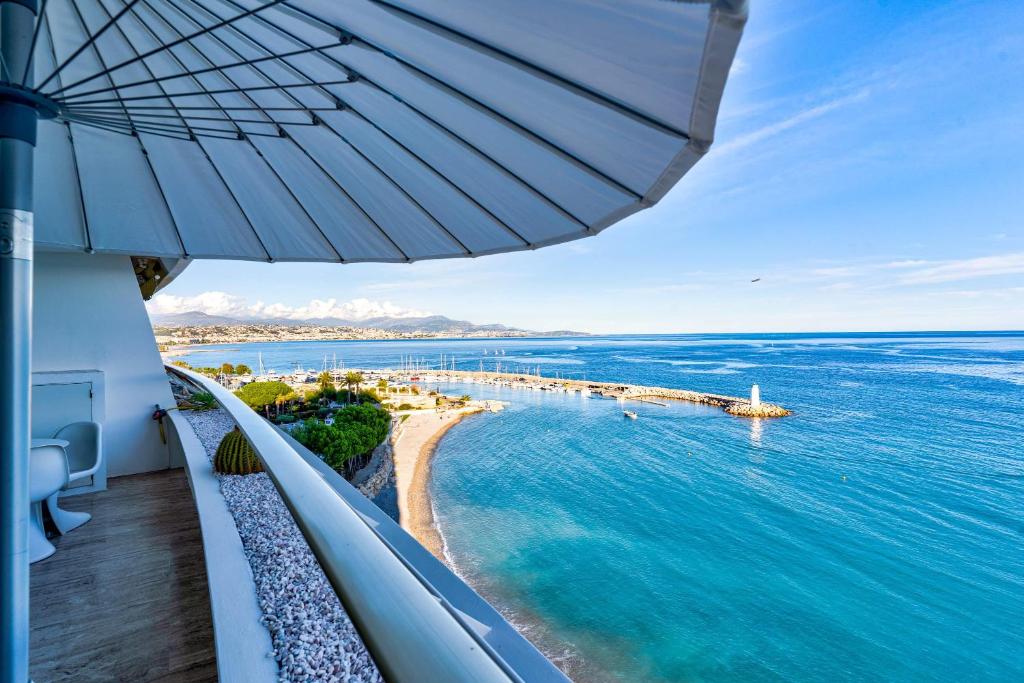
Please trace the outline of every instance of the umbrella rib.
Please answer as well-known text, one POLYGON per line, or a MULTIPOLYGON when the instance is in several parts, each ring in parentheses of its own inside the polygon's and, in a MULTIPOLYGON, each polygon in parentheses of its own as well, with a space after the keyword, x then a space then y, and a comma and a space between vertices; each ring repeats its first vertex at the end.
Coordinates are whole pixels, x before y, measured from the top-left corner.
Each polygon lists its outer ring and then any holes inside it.
POLYGON ((28 51, 28 57, 26 63, 20 82, 21 86, 25 88, 29 73, 33 66, 36 46, 45 15, 48 0, 42 0, 38 12, 33 33, 28 51))
MULTIPOLYGON (((112 17, 108 14, 109 19, 96 33, 91 34, 83 21, 83 29, 87 37, 86 41, 73 51, 71 55, 58 65, 55 70, 50 73, 43 82, 36 86, 36 92, 40 90, 67 67, 73 61, 90 47, 107 30, 116 23, 118 19, 134 5, 138 0, 129 0, 126 7, 112 17)), ((72 6, 76 6, 74 2, 71 2, 72 6)), ((91 77, 95 78, 100 75, 91 77)))
MULTIPOLYGON (((337 46, 338 44, 311 47, 279 55, 273 55, 195 70, 137 81, 121 85, 116 85, 112 88, 102 88, 69 94, 60 100, 66 102, 82 97, 109 92, 113 90, 122 90, 133 87, 152 84, 174 79, 185 78, 250 65, 255 63, 297 56, 337 46)), ((59 90, 47 95, 52 97, 59 90)), ((44 4, 48 0, 43 0, 44 4)))
MULTIPOLYGON (((544 139, 506 116, 451 86, 365 41, 360 39, 369 48, 399 62, 443 88, 452 92, 466 101, 468 106, 482 109, 493 117, 499 119, 515 131, 561 157, 587 174, 592 176, 639 201, 643 198, 642 194, 631 189, 563 149, 544 139)), ((519 182, 546 202, 584 226, 589 225, 545 193, 494 158, 420 109, 369 77, 359 73, 358 78, 401 102, 438 128, 457 140, 519 182)), ((309 45, 303 38, 261 16, 255 16, 254 19, 267 25, 272 29, 300 44, 309 45)), ((356 73, 346 63, 325 52, 319 52, 320 57, 351 73, 356 73)), ((354 39, 358 39, 353 34, 328 24, 323 25, 330 29, 344 33, 354 39)), ((323 24, 320 20, 306 14, 308 20, 323 24)), ((224 0, 237 8, 242 7, 233 0, 224 0)), ((230 29, 245 36, 244 32, 236 26, 230 29)), ((297 12, 302 11, 285 4, 287 9, 297 12)), ((290 68, 297 70, 294 66, 285 61, 290 68)))
MULTIPOLYGON (((413 260, 397 243, 391 236, 365 209, 357 200, 353 197, 304 149, 291 140, 323 172, 367 219, 370 223, 397 251, 405 261, 409 262, 413 260)), ((233 199, 241 214, 246 220, 267 256, 268 261, 274 260, 258 232, 224 178, 220 171, 209 157, 202 145, 199 145, 204 155, 228 193, 233 199)), ((308 111, 336 110, 336 106, 332 108, 307 108, 302 111, 308 111)), ((161 15, 153 10, 164 23, 169 23, 161 15)), ((314 123, 297 123, 291 125, 318 125, 314 123)), ((184 66, 176 56, 173 56, 180 66, 184 66)), ((155 37, 151 29, 147 26, 147 30, 155 37)), ((136 14, 137 18, 145 25, 144 21, 136 14)), ((251 111, 257 108, 244 108, 251 111)), ((230 116, 228 120, 234 121, 230 116)), ((139 114, 145 116, 151 114, 139 114)))
MULTIPOLYGON (((431 164, 417 154, 380 126, 349 103, 344 106, 368 123, 411 156, 416 159, 487 215, 499 225, 530 249, 534 245, 460 186, 431 164)), ((471 151, 482 157, 500 170, 535 194, 543 201, 570 220, 582 226, 584 232, 589 232, 590 228, 587 224, 511 171, 439 124, 410 106, 410 108, 439 128, 469 147, 471 151)), ((300 44, 308 44, 288 31, 275 25, 264 17, 256 17, 257 20, 268 24, 275 30, 300 44)), ((311 81, 314 80, 297 67, 286 61, 281 62, 299 76, 311 81)), ((244 38, 258 45, 260 45, 238 26, 232 26, 230 30, 239 34, 244 38)), ((393 95, 372 80, 359 75, 359 80, 365 80, 375 88, 394 97, 393 95)), ((350 70, 348 66, 321 53, 321 56, 333 62, 346 71, 350 70)), ((325 90, 330 96, 335 97, 333 93, 325 90)), ((331 126, 327 128, 337 133, 331 126)))
MULTIPOLYGON (((266 255, 267 262, 273 262, 274 258, 270 253, 265 242, 239 200, 203 145, 197 141, 197 145, 210 167, 216 175, 228 196, 232 199, 241 216, 250 228, 257 242, 266 255)), ((159 38, 143 17, 139 16, 137 12, 133 11, 133 15, 155 41, 159 41, 159 38)), ((231 118, 226 112, 221 109, 226 121, 234 125, 238 135, 242 134, 241 128, 231 118)), ((182 68, 187 68, 177 55, 172 51, 168 53, 175 62, 182 68)), ((162 21, 170 27, 170 23, 158 12, 150 6, 151 11, 162 21)), ((127 41, 128 45, 135 54, 139 54, 133 43, 127 41)), ((178 115, 184 123, 186 119, 179 111, 178 115)), ((219 104, 214 97, 209 97, 215 104, 219 104)), ((147 71, 152 74, 148 66, 143 62, 147 71)), ((189 44, 193 50, 197 51, 194 45, 189 44)), ((194 75, 192 78, 199 84, 198 80, 194 75)), ((156 85, 163 91, 163 85, 156 85)), ((177 107, 171 107, 177 110, 177 107)))
MULTIPOLYGON (((175 46, 185 43, 191 44, 192 40, 212 32, 237 21, 280 4, 283 0, 268 0, 265 4, 228 18, 188 35, 179 34, 180 38, 160 45, 144 53, 136 53, 135 57, 125 60, 111 67, 105 67, 99 72, 62 87, 61 90, 66 90, 91 81, 164 51, 168 51, 175 46)), ((146 0, 126 0, 126 6, 117 13, 118 18, 132 9, 133 5, 146 0)), ((40 89, 53 78, 67 62, 39 85, 40 89)), ((79 48, 79 52, 88 46, 86 45, 79 48)))
POLYGON ((639 121, 664 133, 679 137, 685 140, 691 139, 688 133, 642 112, 627 106, 608 96, 580 83, 567 78, 505 50, 486 43, 468 34, 412 11, 396 5, 388 0, 368 0, 374 4, 381 5, 416 21, 422 22, 441 31, 449 33, 475 46, 478 51, 488 51, 539 74, 546 79, 562 84, 584 96, 624 115, 639 121))
MULTIPOLYGON (((263 112, 278 111, 310 113, 320 111, 337 111, 339 107, 301 107, 227 106, 218 104, 214 106, 147 106, 130 105, 123 107, 125 111, 146 110, 178 110, 185 111, 190 110, 209 111, 213 110, 220 111, 259 111, 263 112)), ((82 105, 72 105, 61 109, 70 111, 91 109, 82 105)), ((269 118, 266 123, 281 124, 274 119, 269 118)))
MULTIPOLYGON (((483 212, 527 247, 534 248, 534 244, 500 218, 467 191, 392 135, 372 120, 350 104, 346 103, 346 107, 355 115, 365 121, 412 157, 416 159, 483 212)), ((589 231, 589 226, 555 203, 548 201, 557 212, 563 214, 573 222, 581 225, 584 232, 589 231)), ((542 193, 540 196, 542 200, 548 200, 542 193)), ((515 180, 519 180, 516 176, 509 174, 515 180)))
MULTIPOLYGON (((74 141, 73 130, 69 121, 62 124, 66 127, 78 188, 79 205, 81 212, 85 242, 84 246, 87 253, 93 253, 91 234, 82 186, 81 173, 78 162, 78 154, 74 141)), ((48 15, 40 15, 40 20, 45 21, 47 38, 54 64, 58 63, 48 15)))
MULTIPOLYGON (((155 99, 165 99, 185 97, 211 96, 218 94, 225 94, 244 93, 253 91, 272 90, 311 87, 321 87, 329 85, 340 85, 354 83, 353 79, 342 81, 326 81, 322 83, 294 84, 287 84, 264 86, 257 86, 244 88, 240 87, 211 90, 203 89, 191 92, 164 93, 156 95, 117 96, 113 98, 88 100, 80 103, 84 104, 103 104, 115 102, 125 102, 155 99)), ((130 86, 115 87, 107 92, 117 92, 130 86)), ((68 101, 67 99, 55 99, 62 104, 68 101)))
MULTIPOLYGON (((182 237, 181 233, 154 168, 144 143, 140 137, 133 132, 132 136, 137 140, 140 152, 145 160, 155 186, 158 191, 163 202, 184 258, 189 258, 189 254, 182 237)), ((72 6, 83 31, 89 36, 88 26, 77 4, 72 2, 72 6)), ((92 48, 99 63, 105 71, 106 63, 101 52, 96 45, 94 37, 91 42, 92 48)), ((101 32, 114 24, 125 12, 120 12, 112 17, 103 27, 101 32)), ((129 4, 125 10, 129 9, 137 0, 129 0, 129 4)), ((107 77, 113 85, 113 77, 108 74, 107 77)), ((106 8, 100 2, 99 4, 106 14, 106 8)), ((121 31, 122 38, 127 39, 121 31)))
POLYGON ((139 132, 172 138, 177 140, 188 141, 192 139, 189 133, 157 129, 141 128, 121 120, 111 119, 96 119, 92 117, 81 117, 79 118, 69 119, 69 121, 125 135, 132 136, 139 132))
MULTIPOLYGON (((416 159, 443 181, 454 189, 494 221, 498 225, 529 249, 534 245, 513 228, 484 206, 461 187, 437 169, 349 104, 345 104, 347 108, 375 128, 412 157, 416 159)), ((258 46, 262 49, 270 51, 237 26, 232 26, 230 30, 238 34, 244 39, 258 46)), ((298 76, 307 80, 314 81, 305 72, 286 61, 281 60, 284 65, 298 76)), ((353 143, 342 135, 332 126, 327 123, 326 128, 334 133, 362 156, 366 157, 353 143)), ((269 23, 274 29, 282 33, 292 40, 304 44, 302 40, 281 29, 261 16, 256 19, 265 23, 269 23)), ((337 97, 325 88, 322 88, 329 97, 337 97)), ((440 221, 428 213, 440 226, 440 221)), ((349 71, 347 67, 341 66, 343 70, 349 71)), ((579 221, 569 214, 570 218, 579 221)), ((455 240, 462 245, 461 240, 455 240)), ((584 229, 588 227, 583 223, 584 229)), ((467 248, 467 253, 471 253, 467 248)))
MULTIPOLYGON (((430 81, 437 84, 446 90, 453 92, 466 101, 483 110, 493 117, 499 119, 528 138, 539 143, 553 151, 583 170, 639 201, 643 199, 644 194, 631 188, 625 183, 614 178, 552 141, 544 137, 471 95, 427 72, 405 59, 348 30, 325 22, 303 9, 287 4, 283 6, 314 23, 326 26, 335 31, 346 33, 373 50, 401 64, 430 81)), ((323 54, 329 59, 333 59, 329 55, 323 54)))
MULTIPOLYGON (((74 114, 67 120, 82 121, 97 121, 116 122, 129 128, 147 132, 160 130, 181 132, 185 134, 187 139, 192 131, 203 131, 195 134, 207 137, 214 137, 220 139, 238 139, 238 133, 229 130, 184 124, 179 125, 153 122, 138 122, 126 119, 118 118, 110 114, 95 113, 83 114, 74 114), (220 133, 220 135, 212 135, 208 133, 220 133)), ((272 133, 249 133, 253 135, 271 137, 281 137, 278 132, 272 133)))
MULTIPOLYGON (((214 121, 228 123, 245 123, 270 126, 274 126, 275 130, 280 126, 277 122, 255 119, 247 119, 235 118, 229 119, 207 116, 188 115, 188 120, 214 121)), ((110 107, 82 108, 75 107, 63 109, 73 115, 78 113, 97 114, 106 114, 122 110, 110 107)), ((172 119, 182 118, 180 114, 176 115, 142 112, 129 108, 132 117, 139 118, 172 119)), ((288 122, 287 126, 302 126, 311 127, 320 125, 319 122, 288 122)))
MULTIPOLYGON (((325 242, 335 254, 341 263, 345 263, 346 259, 338 248, 327 236, 324 230, 309 212, 269 161, 267 161, 257 146, 243 134, 243 138, 250 145, 253 150, 264 162, 270 171, 319 233, 325 242)), ((173 7, 188 20, 197 25, 202 26, 196 19, 169 0, 165 0, 167 4, 173 7)), ((172 24, 146 0, 142 1, 156 14, 176 33, 180 35, 180 31, 172 24)), ((229 76, 221 71, 220 76, 237 88, 237 83, 229 76)), ((193 46, 198 55, 212 65, 214 64, 207 56, 193 46)), ((254 105, 259 106, 255 100, 243 91, 242 95, 254 105)), ((224 43, 219 37, 210 32, 210 38, 224 43)), ((268 119, 273 119, 264 112, 268 119)), ((251 69, 258 69, 254 66, 250 66, 251 69)))
MULTIPOLYGON (((465 255, 472 255, 472 251, 455 235, 402 186, 365 154, 352 142, 328 124, 327 129, 332 131, 340 139, 344 142, 386 179, 424 214, 433 223, 464 251, 465 255)), ((236 54, 235 49, 218 36, 211 36, 222 44, 226 49, 236 54)), ((246 34, 242 34, 243 38, 250 41, 265 51, 271 52, 246 34)), ((257 66, 252 67, 256 71, 265 79, 272 82, 271 78, 257 66)), ((289 92, 283 94, 290 99, 300 104, 289 92)), ((164 0, 171 4, 174 0, 164 0)), ((205 10, 210 14, 216 15, 211 11, 205 10)), ((229 77, 225 76, 230 81, 234 81, 229 77)), ((237 26, 231 29, 237 31, 237 26)), ((196 4, 193 0, 192 4, 196 4)))
POLYGON ((341 183, 330 174, 306 149, 290 136, 288 138, 302 154, 304 154, 330 181, 363 215, 399 253, 406 262, 412 262, 413 260, 397 243, 391 236, 341 184, 341 183))

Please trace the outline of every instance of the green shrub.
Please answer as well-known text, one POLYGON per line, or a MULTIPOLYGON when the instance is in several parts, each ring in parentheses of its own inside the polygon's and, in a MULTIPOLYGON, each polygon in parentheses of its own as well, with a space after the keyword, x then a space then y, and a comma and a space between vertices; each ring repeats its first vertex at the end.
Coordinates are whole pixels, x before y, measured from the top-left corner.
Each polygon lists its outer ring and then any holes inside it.
POLYGON ((290 424, 296 422, 296 416, 291 414, 282 414, 277 419, 278 424, 290 424))
POLYGON ((217 407, 217 403, 213 394, 209 392, 197 392, 190 397, 190 402, 193 406, 192 410, 209 410, 217 407))
POLYGON ((415 407, 408 403, 403 403, 398 406, 398 410, 410 410, 415 409, 413 408, 415 407))
POLYGON ((343 408, 335 412, 333 425, 328 425, 318 420, 308 420, 296 427, 291 433, 294 438, 319 456, 327 464, 335 470, 343 470, 348 461, 370 452, 387 437, 390 425, 390 414, 385 410, 372 405, 356 405, 343 408))
POLYGON ((213 395, 208 392, 201 391, 193 393, 178 399, 177 404, 180 409, 186 410, 201 411, 213 409, 217 407, 217 402, 213 395))
POLYGON ((216 472, 227 474, 245 475, 263 471, 262 464, 249 442, 236 426, 234 430, 224 436, 216 451, 214 459, 214 468, 216 472))

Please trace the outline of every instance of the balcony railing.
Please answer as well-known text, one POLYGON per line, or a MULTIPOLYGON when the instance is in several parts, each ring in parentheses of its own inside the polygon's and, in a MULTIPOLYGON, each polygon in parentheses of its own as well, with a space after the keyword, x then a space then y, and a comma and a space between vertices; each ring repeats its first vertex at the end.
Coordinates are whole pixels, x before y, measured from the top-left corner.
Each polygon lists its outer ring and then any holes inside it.
POLYGON ((490 606, 390 519, 340 477, 293 442, 217 382, 186 369, 168 366, 169 370, 208 390, 233 418, 252 445, 385 679, 391 681, 565 681, 569 680, 490 606))

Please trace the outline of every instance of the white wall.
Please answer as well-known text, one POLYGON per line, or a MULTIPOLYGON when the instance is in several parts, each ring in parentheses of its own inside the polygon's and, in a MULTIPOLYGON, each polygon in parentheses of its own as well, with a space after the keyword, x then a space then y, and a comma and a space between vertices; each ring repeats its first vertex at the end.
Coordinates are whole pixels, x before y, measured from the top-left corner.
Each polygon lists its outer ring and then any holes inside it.
POLYGON ((73 370, 103 370, 105 387, 104 452, 109 477, 163 469, 169 467, 169 450, 161 441, 157 425, 151 418, 155 404, 170 408, 174 403, 129 256, 36 252, 34 290, 33 372, 73 370))

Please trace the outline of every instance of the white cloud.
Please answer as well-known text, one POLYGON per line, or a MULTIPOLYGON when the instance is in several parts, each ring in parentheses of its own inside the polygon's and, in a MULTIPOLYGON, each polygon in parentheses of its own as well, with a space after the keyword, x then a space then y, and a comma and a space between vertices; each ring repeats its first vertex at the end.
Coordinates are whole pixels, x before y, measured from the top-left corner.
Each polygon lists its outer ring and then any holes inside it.
POLYGON ((941 262, 913 270, 902 277, 901 281, 906 284, 927 284, 958 281, 984 277, 1024 273, 1024 251, 999 255, 941 262))
POLYGON ((854 93, 836 98, 806 109, 779 121, 764 126, 751 132, 734 138, 722 144, 712 147, 712 153, 716 156, 721 156, 750 146, 816 119, 844 106, 867 99, 870 92, 866 87, 854 93))
POLYGON ((748 72, 750 66, 749 62, 738 56, 734 58, 730 71, 730 77, 739 75, 748 72))
POLYGON ((342 303, 335 299, 313 299, 304 305, 295 307, 280 303, 267 304, 261 301, 251 304, 243 297, 218 291, 211 291, 192 296, 178 296, 166 294, 157 294, 146 304, 150 315, 162 315, 198 311, 209 315, 251 319, 283 318, 293 320, 307 320, 317 318, 334 318, 357 321, 378 317, 406 318, 428 316, 429 312, 401 307, 387 301, 382 302, 359 297, 342 303))

